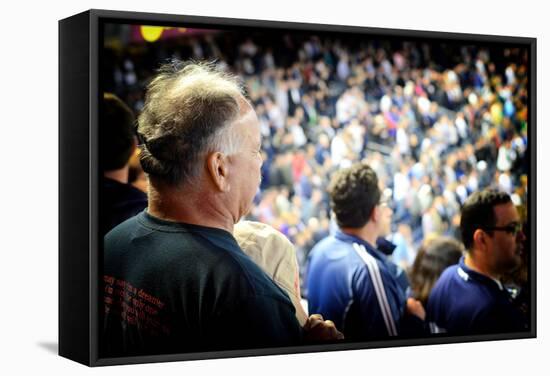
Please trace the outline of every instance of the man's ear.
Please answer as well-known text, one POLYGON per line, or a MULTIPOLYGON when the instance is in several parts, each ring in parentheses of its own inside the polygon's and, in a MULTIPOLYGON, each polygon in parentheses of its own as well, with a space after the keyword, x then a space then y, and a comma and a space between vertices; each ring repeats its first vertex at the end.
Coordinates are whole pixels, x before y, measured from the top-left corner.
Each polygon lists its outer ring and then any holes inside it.
POLYGON ((380 215, 380 211, 378 206, 374 206, 368 219, 374 223, 376 223, 379 221, 380 215))
POLYGON ((474 232, 473 236, 474 244, 475 244, 479 247, 483 247, 484 250, 487 244, 487 235, 483 230, 479 229, 478 229, 474 232))
POLYGON ((208 174, 212 180, 214 184, 219 190, 223 192, 227 192, 230 190, 230 186, 228 176, 229 171, 228 166, 228 159, 226 155, 222 153, 218 152, 213 152, 208 155, 206 161, 208 174))

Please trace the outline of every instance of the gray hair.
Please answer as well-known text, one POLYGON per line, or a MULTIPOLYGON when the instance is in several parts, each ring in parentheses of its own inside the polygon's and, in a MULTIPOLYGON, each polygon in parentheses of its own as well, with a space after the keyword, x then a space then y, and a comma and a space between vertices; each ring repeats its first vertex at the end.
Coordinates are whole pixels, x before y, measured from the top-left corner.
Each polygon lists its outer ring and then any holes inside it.
POLYGON ((140 159, 143 170, 151 176, 174 186, 189 182, 198 176, 204 165, 201 157, 210 152, 218 151, 228 155, 236 153, 240 148, 241 137, 232 129, 231 124, 238 119, 240 112, 239 98, 243 97, 244 91, 236 76, 218 70, 213 63, 197 62, 184 63, 177 61, 161 66, 158 74, 148 86, 143 110, 138 119, 138 133, 142 141, 140 159))

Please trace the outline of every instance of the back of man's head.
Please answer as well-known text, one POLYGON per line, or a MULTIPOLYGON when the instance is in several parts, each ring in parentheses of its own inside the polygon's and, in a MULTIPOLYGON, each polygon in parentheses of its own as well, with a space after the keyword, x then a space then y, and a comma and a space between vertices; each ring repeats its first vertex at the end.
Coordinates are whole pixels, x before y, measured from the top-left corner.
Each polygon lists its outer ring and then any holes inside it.
POLYGON ((364 163, 358 163, 348 168, 337 171, 332 178, 328 188, 331 208, 335 214, 338 225, 342 228, 361 228, 368 222, 373 210, 380 200, 381 194, 378 184, 378 179, 373 169, 364 163))
MULTIPOLYGON (((461 213, 460 227, 462 240, 467 251, 471 251, 474 244, 474 234, 477 229, 487 229, 495 226, 497 219, 493 208, 497 205, 506 204, 511 202, 510 196, 506 193, 493 190, 482 190, 474 193, 467 199, 462 208, 461 213)), ((491 234, 491 230, 486 230, 487 233, 491 234)))
POLYGON ((176 186, 189 181, 198 176, 204 165, 201 161, 207 152, 220 151, 230 155, 239 149, 239 139, 231 129, 231 124, 238 119, 241 110, 240 101, 243 96, 243 90, 236 77, 220 71, 211 63, 184 63, 175 61, 161 67, 158 74, 148 86, 144 108, 138 119, 138 130, 143 142, 140 158, 143 169, 153 182, 157 180, 176 186))
POLYGON ((103 172, 112 171, 120 169, 126 166, 130 158, 135 146, 135 137, 134 128, 135 116, 129 107, 115 95, 110 93, 104 93, 103 100, 103 107, 101 112, 99 126, 100 130, 99 133, 101 149, 100 158, 100 167, 103 172))

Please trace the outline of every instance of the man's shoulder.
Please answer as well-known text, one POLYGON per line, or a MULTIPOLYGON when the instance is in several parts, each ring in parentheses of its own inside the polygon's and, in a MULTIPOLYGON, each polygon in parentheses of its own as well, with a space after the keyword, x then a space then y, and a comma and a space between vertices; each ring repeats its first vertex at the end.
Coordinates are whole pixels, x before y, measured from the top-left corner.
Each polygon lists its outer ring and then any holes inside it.
POLYGON ((129 219, 117 226, 106 235, 104 241, 104 252, 106 265, 120 258, 128 267, 138 267, 145 272, 154 268, 165 267, 165 273, 172 273, 173 277, 185 273, 192 275, 217 269, 218 275, 230 274, 238 269, 238 265, 232 262, 227 250, 223 249, 222 244, 209 241, 208 237, 199 231, 174 224, 170 225, 151 222, 143 211, 136 216, 129 219), (148 260, 143 263, 139 260, 148 260))
POLYGON ((467 281, 463 275, 461 275, 458 264, 449 266, 444 269, 439 278, 436 285, 443 285, 453 283, 459 283, 461 284, 467 281))
POLYGON ((129 218, 119 224, 112 229, 105 235, 104 240, 105 247, 110 247, 124 240, 128 240, 128 237, 141 227, 138 221, 138 217, 142 214, 137 215, 129 218))
POLYGON ((175 247, 180 248, 185 247, 187 243, 181 240, 186 238, 190 238, 191 234, 184 232, 168 231, 167 229, 159 228, 149 224, 145 213, 142 212, 128 219, 116 226, 104 236, 105 251, 110 250, 114 251, 120 248, 129 248, 134 249, 146 246, 151 249, 160 248, 166 249, 167 244, 173 243, 175 247))
POLYGON ((456 312, 479 312, 490 310, 493 303, 493 300, 484 285, 479 283, 471 277, 457 264, 449 267, 444 271, 436 283, 428 300, 428 305, 437 304, 442 307, 444 306, 456 312))
POLYGON ((431 296, 436 296, 440 298, 447 298, 451 299, 448 292, 452 292, 459 288, 466 288, 467 283, 468 279, 466 274, 462 274, 458 264, 457 264, 446 267, 437 280, 432 290, 431 296))
POLYGON ((330 244, 334 244, 343 243, 333 235, 328 235, 320 240, 314 245, 314 249, 319 248, 323 248, 327 245, 330 244))
POLYGON ((230 295, 236 292, 240 295, 260 295, 280 297, 280 293, 261 269, 238 247, 229 234, 222 234, 218 231, 192 228, 185 231, 176 226, 156 228, 154 223, 150 226, 143 213, 124 222, 109 232, 105 238, 105 267, 111 268, 122 264, 140 274, 154 274, 162 273, 165 277, 178 281, 206 281, 214 290, 225 291, 230 295))
POLYGON ((319 257, 340 258, 344 257, 350 253, 353 249, 353 245, 338 238, 333 235, 329 235, 318 242, 312 249, 311 253, 311 257, 319 257))
POLYGON ((228 273, 229 278, 236 278, 246 285, 248 294, 256 295, 270 298, 285 299, 281 293, 282 291, 273 281, 250 257, 240 250, 234 250, 226 254, 227 258, 226 262, 230 267, 232 272, 228 273))
POLYGON ((466 285, 458 278, 458 265, 451 265, 444 270, 439 277, 431 290, 428 300, 428 308, 439 306, 446 306, 450 305, 446 302, 456 302, 455 295, 461 293, 466 285))

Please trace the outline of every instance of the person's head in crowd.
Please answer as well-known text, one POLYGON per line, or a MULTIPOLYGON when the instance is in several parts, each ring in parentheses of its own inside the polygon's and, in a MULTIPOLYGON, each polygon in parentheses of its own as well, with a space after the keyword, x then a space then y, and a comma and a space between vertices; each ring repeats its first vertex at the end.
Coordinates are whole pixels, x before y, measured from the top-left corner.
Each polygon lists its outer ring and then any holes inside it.
POLYGON ((483 190, 472 194, 465 202, 461 212, 460 228, 462 240, 467 251, 466 262, 476 270, 497 279, 503 274, 518 267, 521 261, 522 244, 525 240, 525 236, 522 230, 522 222, 515 206, 507 193, 490 190, 483 190))
POLYGON ((150 185, 149 210, 153 213, 162 213, 162 217, 194 223, 198 221, 231 231, 235 222, 248 212, 261 180, 261 140, 259 124, 255 111, 244 95, 244 91, 235 76, 220 71, 211 63, 187 63, 173 62, 162 67, 148 87, 144 108, 138 119, 138 131, 143 140, 140 161, 149 178, 150 185))
POLYGON ((105 235, 114 227, 144 210, 148 206, 146 194, 130 184, 131 164, 131 159, 137 149, 137 141, 134 128, 135 117, 132 111, 121 99, 111 93, 104 93, 101 107, 99 123, 99 141, 101 150, 100 157, 100 169, 103 175, 101 183, 101 206, 99 222, 101 236, 105 235))
POLYGON ((296 316, 302 327, 307 320, 307 314, 301 304, 299 269, 297 261, 296 254, 293 244, 280 232, 268 225, 259 222, 247 221, 240 221, 235 225, 233 234, 242 250, 287 293, 296 309, 296 316))
POLYGON ((335 216, 337 224, 343 231, 360 235, 372 245, 376 245, 376 238, 387 233, 391 222, 392 210, 386 203, 387 198, 381 191, 376 173, 371 167, 363 163, 357 163, 348 168, 337 171, 332 178, 328 188, 330 199, 330 206, 335 216))
POLYGON ((442 272, 449 266, 456 264, 459 260, 463 253, 463 247, 461 243, 454 239, 449 237, 435 237, 422 244, 419 250, 412 267, 410 275, 411 287, 414 297, 420 301, 425 307, 429 296, 432 289, 442 272))
POLYGON ((109 93, 104 93, 103 98, 103 105, 101 113, 99 138, 101 147, 100 160, 100 168, 105 176, 122 183, 128 183, 128 163, 137 146, 137 142, 134 130, 135 117, 131 109, 120 99, 116 95, 109 93))

